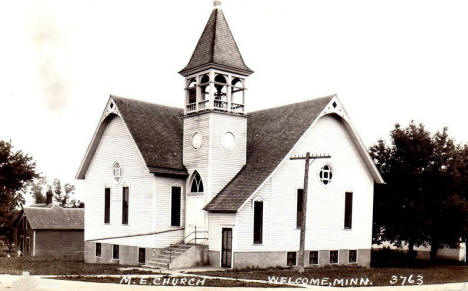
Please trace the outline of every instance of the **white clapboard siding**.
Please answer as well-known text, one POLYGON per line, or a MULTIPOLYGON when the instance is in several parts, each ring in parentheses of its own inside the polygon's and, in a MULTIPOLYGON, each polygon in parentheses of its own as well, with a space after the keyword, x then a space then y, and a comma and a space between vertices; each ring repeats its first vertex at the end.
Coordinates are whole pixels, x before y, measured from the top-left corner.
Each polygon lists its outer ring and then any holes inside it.
POLYGON ((239 116, 223 114, 211 114, 211 140, 211 153, 210 157, 211 177, 211 198, 218 193, 230 182, 246 163, 247 127, 247 118, 243 116, 239 116), (226 132, 230 132, 234 134, 235 138, 235 146, 231 149, 226 149, 223 145, 223 137, 226 132))
POLYGON ((208 235, 209 239, 209 250, 217 251, 221 251, 221 244, 222 228, 233 228, 233 249, 235 246, 235 238, 239 236, 236 233, 237 229, 234 227, 235 223, 235 213, 208 213, 210 225, 209 223, 209 231, 208 235))
MULTIPOLYGON (((190 176, 187 180, 187 193, 190 191, 191 187, 190 183, 192 179, 192 175, 196 170, 200 175, 203 182, 205 195, 210 192, 209 173, 209 147, 210 137, 209 117, 208 113, 184 118, 183 145, 183 162, 190 176), (202 145, 196 150, 192 145, 192 135, 197 132, 202 135, 202 145)), ((186 215, 187 219, 185 223, 185 236, 189 235, 196 227, 200 230, 205 230, 205 213, 202 209, 205 204, 204 199, 206 198, 188 197, 186 207, 187 211, 186 215)))
MULTIPOLYGON (((199 172, 203 180, 204 187, 203 200, 203 204, 197 199, 187 199, 187 210, 191 212, 187 214, 186 231, 186 235, 192 231, 196 224, 197 229, 204 230, 208 228, 208 214, 201 209, 223 188, 230 182, 246 163, 246 154, 247 120, 245 117, 219 113, 206 113, 199 115, 191 116, 184 119, 183 161, 190 175, 192 175, 195 170, 199 172), (236 138, 236 142, 233 149, 226 149, 223 145, 223 135, 227 132, 232 132, 236 138), (197 150, 193 147, 191 142, 192 136, 195 132, 199 132, 202 136, 202 145, 197 150), (197 214, 193 214, 196 210, 197 214)), ((190 191, 191 176, 188 180, 187 191, 190 191)))
MULTIPOLYGON (((181 214, 180 218, 181 222, 181 227, 185 226, 184 225, 185 213, 185 180, 173 178, 163 177, 156 176, 156 189, 155 193, 156 197, 156 203, 154 211, 155 221, 155 227, 158 231, 163 230, 178 228, 171 226, 172 186, 181 187, 181 214)), ((179 240, 183 238, 182 236, 179 240)))
MULTIPOLYGON (((120 117, 114 117, 109 123, 94 155, 86 174, 85 183, 86 187, 85 230, 85 240, 116 237, 129 235, 142 234, 157 231, 162 231, 170 228, 170 207, 171 185, 184 185, 174 179, 156 177, 149 172, 141 155, 129 131, 120 117), (129 220, 128 225, 122 225, 122 190, 124 186, 129 188, 129 220), (110 223, 104 225, 104 194, 106 186, 111 189, 110 223), (115 162, 119 163, 122 169, 122 178, 118 184, 114 181, 112 168, 115 162)), ((137 236, 135 237, 119 238, 102 240, 102 242, 145 247, 155 247, 156 236, 137 236)), ((178 231, 164 237, 182 236, 178 231)))
MULTIPOLYGON (((341 120, 328 115, 319 119, 306 134, 305 138, 294 148, 293 153, 302 155, 309 151, 313 154, 327 153, 333 157, 328 160, 317 160, 311 164, 309 175, 309 186, 307 216, 306 249, 320 249, 371 248, 373 196, 373 179, 357 149, 341 120), (347 191, 353 192, 352 230, 344 230, 344 196, 347 191), (333 180, 329 185, 325 186, 320 183, 318 175, 320 168, 326 163, 330 163, 333 169, 333 180)), ((297 196, 297 189, 303 187, 304 165, 304 160, 288 160, 273 175, 271 181, 267 182, 254 198, 260 196, 264 201, 264 232, 262 245, 253 245, 253 214, 251 200, 242 207, 236 216, 236 228, 243 234, 237 236, 236 251, 265 251, 298 250, 300 230, 296 228, 297 196)))

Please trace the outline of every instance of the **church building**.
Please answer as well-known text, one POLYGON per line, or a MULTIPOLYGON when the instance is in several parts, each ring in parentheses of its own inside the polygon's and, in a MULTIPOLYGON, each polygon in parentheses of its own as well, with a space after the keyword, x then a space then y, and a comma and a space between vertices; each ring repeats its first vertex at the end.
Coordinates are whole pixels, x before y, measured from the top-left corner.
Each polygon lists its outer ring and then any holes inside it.
POLYGON ((293 104, 248 113, 245 105, 249 97, 246 93, 246 81, 253 72, 245 63, 217 0, 215 5, 204 30, 186 67, 179 72, 185 79, 185 88, 180 88, 178 95, 186 101, 183 109, 114 96, 110 97, 76 177, 85 181, 85 262, 92 263, 140 264, 153 267, 172 268, 206 265, 229 268, 287 266, 298 264, 302 218, 306 207, 304 266, 322 266, 331 264, 369 266, 372 240, 372 223, 374 183, 384 183, 337 96, 333 95, 293 104), (304 197, 305 160, 290 158, 307 155, 329 155, 309 162, 307 196, 304 197))

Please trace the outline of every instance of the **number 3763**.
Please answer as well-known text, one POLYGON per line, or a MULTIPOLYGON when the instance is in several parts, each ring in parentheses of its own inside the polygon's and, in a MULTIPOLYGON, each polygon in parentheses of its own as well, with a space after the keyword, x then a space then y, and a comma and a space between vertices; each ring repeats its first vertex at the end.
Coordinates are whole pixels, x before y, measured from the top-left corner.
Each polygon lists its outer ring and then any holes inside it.
POLYGON ((392 275, 389 283, 393 285, 397 285, 398 284, 403 286, 404 285, 422 285, 423 283, 423 276, 421 275, 414 275, 412 274, 408 276, 398 275, 392 275))

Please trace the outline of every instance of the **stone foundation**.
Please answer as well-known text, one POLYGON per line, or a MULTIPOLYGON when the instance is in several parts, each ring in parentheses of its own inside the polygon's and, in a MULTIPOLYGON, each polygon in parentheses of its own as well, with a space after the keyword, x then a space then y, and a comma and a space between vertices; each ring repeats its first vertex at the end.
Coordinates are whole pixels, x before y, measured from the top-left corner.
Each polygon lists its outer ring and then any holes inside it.
POLYGON ((208 253, 208 262, 209 266, 216 267, 220 267, 220 252, 218 251, 214 251, 210 250, 208 253))
MULTIPOLYGON (((101 256, 96 258, 95 242, 85 241, 85 262, 88 263, 120 264, 127 265, 141 265, 138 261, 139 247, 133 246, 119 245, 119 260, 112 259, 112 248, 113 244, 101 243, 101 256)), ((147 263, 152 257, 153 250, 152 248, 145 248, 145 258, 147 263)))
MULTIPOLYGON (((287 267, 287 251, 278 251, 274 252, 233 252, 233 267, 241 269, 241 268, 254 267, 262 268, 275 267, 287 267)), ((366 267, 370 267, 371 249, 357 249, 357 263, 349 263, 349 250, 345 249, 340 249, 338 252, 338 265, 345 265, 366 267)), ((325 266, 330 265, 329 250, 318 250, 319 258, 319 264, 314 266, 325 266)), ((220 265, 219 256, 220 252, 216 251, 209 251, 209 260, 210 266, 219 267, 220 265)), ((305 267, 309 266, 309 255, 310 251, 305 251, 305 267)), ((299 255, 297 251, 296 257, 299 261, 299 255)))

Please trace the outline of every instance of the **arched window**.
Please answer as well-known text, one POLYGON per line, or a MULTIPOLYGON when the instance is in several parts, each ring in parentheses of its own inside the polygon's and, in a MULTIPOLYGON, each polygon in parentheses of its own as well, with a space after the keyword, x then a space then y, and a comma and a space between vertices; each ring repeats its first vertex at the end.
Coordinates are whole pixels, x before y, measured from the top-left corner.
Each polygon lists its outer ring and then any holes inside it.
POLYGON ((196 193, 200 192, 204 192, 204 190, 203 183, 201 177, 197 171, 194 172, 191 187, 191 192, 196 193))
POLYGON ((189 104, 197 102, 196 101, 196 80, 192 78, 188 81, 188 85, 187 87, 189 99, 189 104))

